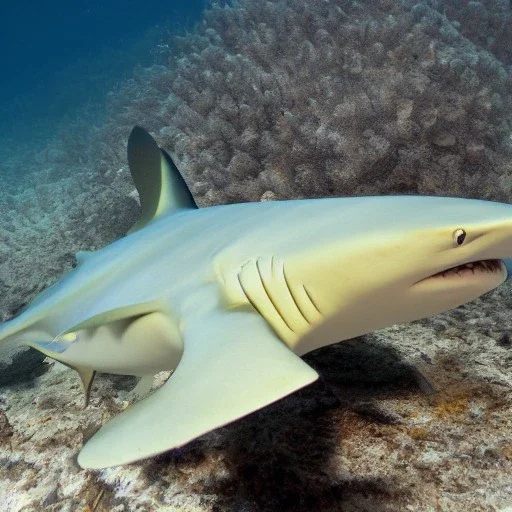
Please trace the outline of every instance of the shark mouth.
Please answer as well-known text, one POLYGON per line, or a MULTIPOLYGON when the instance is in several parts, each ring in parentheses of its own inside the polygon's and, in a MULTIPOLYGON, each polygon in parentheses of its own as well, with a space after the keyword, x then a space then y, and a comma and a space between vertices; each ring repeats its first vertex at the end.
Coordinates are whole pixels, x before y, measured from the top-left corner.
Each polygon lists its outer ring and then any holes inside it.
POLYGON ((428 279, 456 277, 464 277, 479 274, 502 273, 504 268, 502 261, 498 259, 492 259, 490 260, 483 260, 465 263, 442 271, 432 275, 428 279))

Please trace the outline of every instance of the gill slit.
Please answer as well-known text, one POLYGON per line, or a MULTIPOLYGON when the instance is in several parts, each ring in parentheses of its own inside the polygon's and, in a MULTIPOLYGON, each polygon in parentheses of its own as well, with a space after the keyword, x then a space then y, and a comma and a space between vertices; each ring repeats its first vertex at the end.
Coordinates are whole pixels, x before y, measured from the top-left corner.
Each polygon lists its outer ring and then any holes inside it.
POLYGON ((311 303, 319 314, 322 315, 321 311, 320 310, 317 305, 313 299, 311 295, 306 288, 304 284, 303 287, 303 288, 307 296, 311 303))
MULTIPOLYGON (((284 281, 285 283, 289 293, 296 307, 306 322, 310 325, 312 324, 312 320, 310 320, 300 306, 300 304, 296 298, 296 297, 291 286, 290 285, 286 272, 284 263, 283 262, 282 268, 284 281)), ((317 309, 315 305, 313 304, 315 307, 317 309)), ((309 294, 308 297, 309 299, 309 294)))
MULTIPOLYGON (((264 290, 267 297, 270 301, 275 310, 278 314, 283 322, 288 328, 291 332, 295 333, 294 329, 290 326, 272 298, 262 276, 259 263, 259 258, 256 261, 256 268, 261 282, 264 290)), ((271 264, 272 266, 272 261, 271 264)))
POLYGON ((262 311, 258 308, 255 302, 251 299, 250 295, 244 287, 241 280, 240 275, 240 273, 237 273, 237 278, 242 291, 251 305, 258 313, 258 314, 264 318, 262 311))

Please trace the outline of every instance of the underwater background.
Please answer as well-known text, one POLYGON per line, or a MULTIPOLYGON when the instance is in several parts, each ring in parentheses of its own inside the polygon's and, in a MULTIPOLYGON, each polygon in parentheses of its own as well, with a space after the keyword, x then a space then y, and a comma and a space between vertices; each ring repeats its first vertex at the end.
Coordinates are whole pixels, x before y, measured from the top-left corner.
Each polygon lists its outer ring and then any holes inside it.
MULTIPOLYGON (((148 0, 144 2, 30 2, 1 5, 2 79, 0 83, 0 321, 11 318, 36 295, 74 265, 76 252, 97 249, 124 235, 139 217, 139 206, 126 163, 126 141, 133 124, 144 126, 175 159, 200 206, 245 201, 396 193, 461 196, 512 202, 512 10, 509 0, 235 0, 223 3, 148 0)), ((508 283, 490 295, 436 318, 392 328, 306 356, 324 379, 293 396, 176 451, 139 464, 96 472, 80 471, 72 459, 81 445, 104 421, 127 405, 125 397, 134 380, 101 376, 85 411, 77 377, 63 366, 26 357, 0 362, 0 509, 11 511, 67 510, 278 511, 413 511, 512 510, 512 344, 510 340, 512 293, 508 283)))
POLYGON ((206 4, 205 0, 182 0, 164 1, 160 0, 109 2, 79 0, 72 2, 53 1, 43 3, 31 0, 21 3, 3 3, 0 9, 2 28, 0 33, 2 77, 0 84, 0 125, 4 138, 15 134, 21 138, 50 135, 52 126, 62 123, 63 115, 73 116, 77 109, 87 104, 99 107, 104 104, 107 92, 116 84, 132 75, 135 66, 148 66, 155 62, 160 39, 173 32, 182 32, 193 27, 206 4), (45 133, 36 133, 40 122, 46 124, 45 133))

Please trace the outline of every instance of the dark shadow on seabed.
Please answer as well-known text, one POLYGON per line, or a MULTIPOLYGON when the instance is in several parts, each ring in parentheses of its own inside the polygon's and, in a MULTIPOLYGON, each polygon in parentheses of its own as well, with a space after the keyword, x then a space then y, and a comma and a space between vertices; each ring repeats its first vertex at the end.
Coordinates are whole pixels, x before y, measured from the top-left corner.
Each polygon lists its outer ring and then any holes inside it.
POLYGON ((152 482, 158 481, 172 466, 181 475, 180 467, 186 474, 193 467, 203 468, 212 462, 211 452, 216 450, 220 463, 206 470, 209 476, 195 486, 195 493, 216 497, 213 509, 219 512, 322 511, 336 512, 344 510, 343 502, 352 496, 363 495, 367 505, 374 504, 373 510, 388 510, 381 499, 402 492, 387 478, 364 478, 354 477, 333 466, 332 456, 338 449, 345 425, 339 419, 346 413, 364 417, 369 422, 394 424, 400 420, 376 405, 378 397, 392 393, 418 393, 417 373, 401 361, 393 348, 375 342, 371 335, 363 338, 316 351, 306 357, 307 362, 316 368, 322 376, 318 382, 213 434, 209 434, 184 447, 159 456, 146 468, 145 475, 152 482))
POLYGON ((45 355, 31 348, 25 348, 13 354, 12 357, 6 357, 5 354, 0 354, 0 387, 5 386, 23 384, 32 385, 35 379, 40 376, 48 370, 50 366, 44 362, 45 355))

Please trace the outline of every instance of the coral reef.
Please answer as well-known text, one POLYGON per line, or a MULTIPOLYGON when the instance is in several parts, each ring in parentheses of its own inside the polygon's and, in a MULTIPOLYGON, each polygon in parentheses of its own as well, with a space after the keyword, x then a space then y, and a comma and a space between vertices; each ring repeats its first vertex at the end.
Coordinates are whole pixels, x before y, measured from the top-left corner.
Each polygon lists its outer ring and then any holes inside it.
POLYGON ((435 8, 440 9, 449 19, 457 21, 457 27, 460 33, 478 46, 487 50, 502 62, 510 67, 512 63, 512 53, 510 49, 512 44, 512 7, 509 0, 486 0, 482 1, 466 0, 445 0, 441 2, 435 0, 430 4, 435 8))
POLYGON ((511 198, 512 112, 511 80, 503 62, 464 37, 444 15, 425 3, 327 1, 323 2, 242 0, 231 7, 213 6, 196 32, 175 43, 169 66, 150 69, 134 80, 117 96, 111 119, 117 127, 142 122, 157 134, 160 143, 174 154, 200 202, 207 205, 245 200, 384 193, 444 194, 506 200, 511 198))

